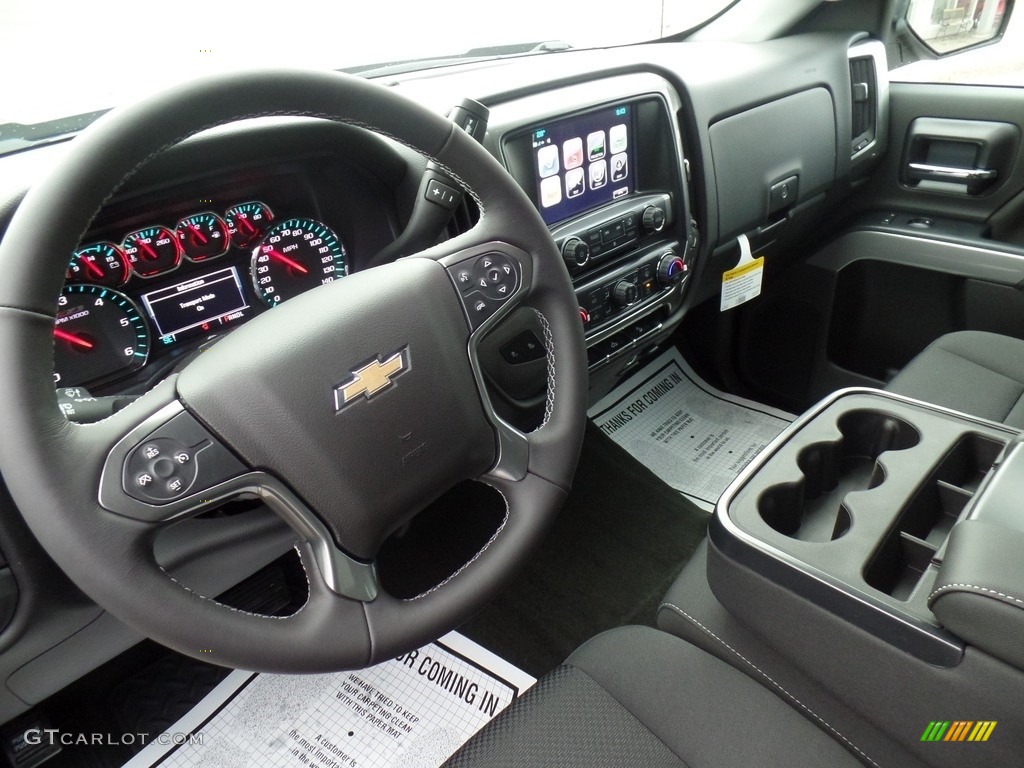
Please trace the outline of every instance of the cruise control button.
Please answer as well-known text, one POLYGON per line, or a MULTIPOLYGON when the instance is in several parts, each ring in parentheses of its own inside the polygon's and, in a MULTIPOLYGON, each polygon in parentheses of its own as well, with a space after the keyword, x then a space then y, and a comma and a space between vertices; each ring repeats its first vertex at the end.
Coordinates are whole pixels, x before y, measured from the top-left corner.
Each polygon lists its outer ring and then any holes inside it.
POLYGON ((152 465, 153 473, 159 477, 165 479, 175 474, 176 466, 174 462, 167 458, 158 458, 152 465))
POLYGON ((182 413, 157 429, 127 455, 122 474, 123 489, 128 495, 140 501, 151 503, 164 503, 176 500, 192 489, 208 488, 244 471, 244 466, 226 449, 221 445, 188 413, 182 413))
POLYGON ((492 300, 478 292, 476 292, 466 297, 465 303, 471 326, 474 330, 493 315, 500 303, 492 300))

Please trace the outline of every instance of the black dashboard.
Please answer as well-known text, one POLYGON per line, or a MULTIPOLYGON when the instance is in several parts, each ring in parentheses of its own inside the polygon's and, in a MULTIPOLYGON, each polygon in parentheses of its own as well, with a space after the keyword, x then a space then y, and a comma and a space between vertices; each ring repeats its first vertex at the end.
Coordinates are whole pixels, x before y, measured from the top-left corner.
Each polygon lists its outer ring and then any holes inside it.
MULTIPOLYGON (((336 151, 334 142, 347 136, 332 127, 284 123, 273 132, 285 142, 304 147, 301 155, 282 147, 284 153, 270 162, 236 164, 221 155, 220 146, 231 139, 239 154, 239 137, 232 133, 177 148, 176 175, 187 165, 201 171, 186 180, 152 170, 105 206, 70 259, 55 326, 55 384, 59 387, 84 387, 94 394, 141 393, 234 327, 301 292, 365 268, 369 259, 395 238, 395 178, 380 180, 380 166, 368 167, 359 160, 370 137, 360 137, 355 151, 336 151), (201 173, 211 154, 221 156, 220 167, 201 173), (155 175, 163 178, 151 186, 146 180, 155 175), (334 145, 318 153, 317 144, 334 145)), ((242 136, 243 146, 252 134, 242 136)))
MULTIPOLYGON (((404 75, 386 84, 442 114, 469 96, 491 111, 484 146, 499 159, 540 209, 572 278, 587 339, 591 399, 595 400, 669 340, 691 308, 720 292, 722 273, 737 263, 736 238, 741 234, 781 265, 786 243, 810 230, 885 151, 884 55, 879 43, 861 42, 856 34, 813 34, 755 44, 664 44, 488 61, 404 75), (875 134, 852 136, 851 59, 876 62, 875 134), (795 176, 799 183, 781 208, 772 201, 772 187, 795 176)), ((140 395, 236 326, 303 290, 408 254, 396 245, 424 202, 422 186, 428 160, 390 139, 348 125, 307 118, 260 118, 203 132, 157 156, 128 180, 97 213, 70 261, 55 343, 59 387, 85 386, 93 395, 140 395), (97 327, 77 327, 83 320, 103 320, 97 327)), ((29 575, 16 573, 22 589, 46 586, 26 601, 8 568, 0 569, 0 625, 20 611, 2 645, 0 720, 8 719, 138 640, 134 634, 74 591, 41 555, 9 500, 0 497, 0 537, 8 562, 28 562, 29 575)), ((206 594, 217 594, 288 549, 291 539, 274 515, 250 512, 222 520, 198 520, 160 555, 171 572, 181 563, 206 594)), ((518 310, 480 343, 480 363, 496 393, 496 409, 544 411, 545 370, 535 313, 518 310)), ((0 230, 25 191, 63 150, 57 145, 0 159, 0 230)), ((478 213, 467 199, 433 237, 442 240, 471 226, 478 213)))

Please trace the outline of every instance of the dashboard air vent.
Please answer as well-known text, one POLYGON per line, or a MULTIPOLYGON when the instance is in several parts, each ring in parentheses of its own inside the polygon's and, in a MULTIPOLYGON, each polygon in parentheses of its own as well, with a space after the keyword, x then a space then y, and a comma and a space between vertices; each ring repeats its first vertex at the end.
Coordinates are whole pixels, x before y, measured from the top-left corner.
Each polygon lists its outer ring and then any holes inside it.
POLYGON ((877 79, 873 57, 866 56, 850 59, 850 68, 852 112, 851 117, 852 136, 851 155, 855 155, 869 145, 875 139, 877 122, 877 79))

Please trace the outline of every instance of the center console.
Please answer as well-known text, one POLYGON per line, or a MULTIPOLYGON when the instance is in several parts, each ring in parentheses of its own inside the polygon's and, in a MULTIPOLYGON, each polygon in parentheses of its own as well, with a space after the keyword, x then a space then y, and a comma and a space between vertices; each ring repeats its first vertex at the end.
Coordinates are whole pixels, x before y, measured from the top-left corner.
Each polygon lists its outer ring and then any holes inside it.
POLYGON ((623 373, 670 335, 682 318, 682 307, 698 244, 697 224, 690 216, 686 169, 678 120, 681 107, 678 94, 666 80, 652 74, 634 74, 582 83, 492 106, 488 137, 491 149, 528 194, 549 227, 574 282, 581 320, 586 332, 592 391, 623 373))
POLYGON ((933 665, 951 666, 959 663, 965 643, 940 625, 928 603, 947 552, 947 539, 957 521, 968 515, 987 476, 1017 430, 880 391, 847 389, 831 396, 807 413, 761 454, 723 496, 709 536, 723 555, 783 584, 852 624, 933 665))
POLYGON ((912 766, 1016 765, 1024 745, 1024 529, 1024 442, 1016 429, 879 390, 851 388, 834 393, 808 411, 762 451, 722 495, 710 525, 708 541, 688 563, 659 608, 658 626, 688 639, 750 674, 820 722, 869 764, 912 766), (960 751, 936 749, 926 736, 935 723, 958 724, 953 734, 984 732, 985 742, 960 751))

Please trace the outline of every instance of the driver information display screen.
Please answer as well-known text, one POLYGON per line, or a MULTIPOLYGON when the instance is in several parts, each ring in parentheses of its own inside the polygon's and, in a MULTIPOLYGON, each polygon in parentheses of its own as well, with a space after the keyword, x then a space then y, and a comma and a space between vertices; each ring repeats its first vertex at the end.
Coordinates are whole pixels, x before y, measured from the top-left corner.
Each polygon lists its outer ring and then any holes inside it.
POLYGON ((141 295, 142 300, 159 333, 165 342, 193 328, 215 324, 225 324, 235 319, 234 315, 247 309, 249 305, 244 296, 237 268, 233 266, 141 295))
POLYGON ((627 104, 587 113, 534 128, 532 132, 533 165, 537 187, 537 199, 543 219, 549 225, 634 192, 633 137, 631 106, 627 104))

